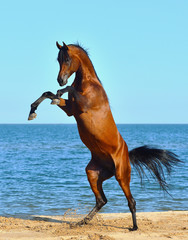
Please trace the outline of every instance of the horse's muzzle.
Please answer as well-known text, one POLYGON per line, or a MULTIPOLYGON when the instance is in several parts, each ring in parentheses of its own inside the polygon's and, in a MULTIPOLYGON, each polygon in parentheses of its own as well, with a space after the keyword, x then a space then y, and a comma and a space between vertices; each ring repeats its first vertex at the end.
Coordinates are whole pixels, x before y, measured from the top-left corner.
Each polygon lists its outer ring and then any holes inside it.
POLYGON ((57 80, 60 86, 63 86, 67 84, 68 80, 68 76, 66 73, 65 75, 60 77, 58 76, 57 80))

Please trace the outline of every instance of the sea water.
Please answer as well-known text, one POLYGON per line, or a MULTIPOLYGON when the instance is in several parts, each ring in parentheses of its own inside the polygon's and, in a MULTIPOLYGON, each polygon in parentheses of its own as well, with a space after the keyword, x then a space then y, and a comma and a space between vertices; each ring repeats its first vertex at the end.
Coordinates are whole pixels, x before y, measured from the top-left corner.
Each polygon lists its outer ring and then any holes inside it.
MULTIPOLYGON (((75 209, 84 214, 90 211, 95 204, 95 198, 90 188, 85 171, 87 165, 91 158, 90 152, 80 140, 76 124, 64 125, 59 124, 53 125, 17 124, 0 124, 0 216, 7 216, 53 215, 62 215, 69 209, 75 209)), ((170 195, 161 191, 158 183, 151 178, 142 180, 142 185, 139 177, 136 172, 132 167, 131 191, 137 203, 137 211, 156 211, 179 210, 188 210, 188 125, 129 125, 123 124, 118 126, 119 131, 127 143, 129 150, 142 145, 150 145, 169 150, 177 154, 184 163, 174 167, 171 176, 166 176, 170 195)), ((108 202, 101 211, 106 213, 119 212, 129 212, 126 199, 119 185, 114 177, 104 182, 103 186, 108 202)))

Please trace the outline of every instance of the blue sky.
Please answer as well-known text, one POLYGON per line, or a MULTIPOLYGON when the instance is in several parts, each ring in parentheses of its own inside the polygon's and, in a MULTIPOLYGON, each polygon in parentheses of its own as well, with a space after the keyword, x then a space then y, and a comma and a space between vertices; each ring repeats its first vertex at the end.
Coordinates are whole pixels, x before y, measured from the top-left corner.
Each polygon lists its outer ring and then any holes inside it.
MULTIPOLYGON (((188 18, 188 1, 160 0, 154 1, 148 0, 118 1, 102 0, 89 1, 83 0, 59 1, 37 0, 27 1, 19 0, 15 1, 3 0, 0 3, 0 27, 1 31, 0 46, 0 79, 1 83, 0 92, 0 123, 71 123, 75 122, 74 117, 68 117, 65 113, 55 106, 50 105, 50 100, 47 100, 40 105, 37 111, 38 116, 36 120, 28 122, 27 119, 31 103, 47 90, 55 92, 60 88, 56 80, 59 68, 56 60, 58 51, 55 44, 56 41, 63 41, 68 44, 79 42, 88 50, 97 73, 108 95, 116 123, 188 123, 188 18)), ((68 84, 72 82, 72 77, 68 84)))

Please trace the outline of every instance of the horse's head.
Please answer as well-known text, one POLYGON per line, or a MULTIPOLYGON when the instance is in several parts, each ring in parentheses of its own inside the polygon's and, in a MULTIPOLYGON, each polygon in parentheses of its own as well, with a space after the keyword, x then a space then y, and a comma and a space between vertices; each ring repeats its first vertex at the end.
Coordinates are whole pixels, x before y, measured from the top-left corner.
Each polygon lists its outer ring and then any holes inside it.
POLYGON ((78 70, 79 66, 79 62, 78 58, 75 57, 71 48, 71 46, 67 46, 63 41, 63 46, 61 46, 57 41, 56 44, 59 50, 58 58, 57 59, 59 63, 60 67, 60 69, 57 80, 60 86, 63 86, 67 84, 68 79, 72 74, 78 70))

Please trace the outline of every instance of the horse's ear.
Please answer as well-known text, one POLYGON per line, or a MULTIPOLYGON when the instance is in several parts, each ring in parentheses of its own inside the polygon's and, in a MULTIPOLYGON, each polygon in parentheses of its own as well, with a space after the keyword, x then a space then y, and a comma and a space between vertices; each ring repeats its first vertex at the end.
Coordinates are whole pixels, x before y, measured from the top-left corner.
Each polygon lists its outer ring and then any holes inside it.
POLYGON ((68 46, 63 42, 63 47, 64 45, 65 50, 68 50, 68 46))
POLYGON ((56 45, 59 50, 63 47, 56 41, 56 45))

